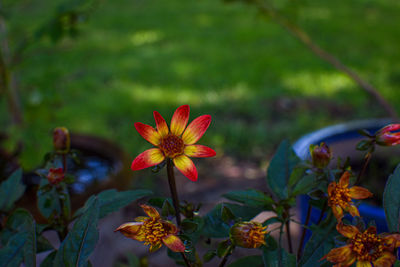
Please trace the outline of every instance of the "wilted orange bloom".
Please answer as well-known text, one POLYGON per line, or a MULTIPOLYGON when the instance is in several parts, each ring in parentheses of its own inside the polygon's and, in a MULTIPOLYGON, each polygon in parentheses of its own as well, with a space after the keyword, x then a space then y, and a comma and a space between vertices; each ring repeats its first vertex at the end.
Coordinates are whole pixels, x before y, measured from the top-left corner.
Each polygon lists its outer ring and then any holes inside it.
POLYGON ((376 140, 377 144, 385 146, 392 146, 400 144, 400 124, 391 124, 379 130, 376 134, 376 140))
POLYGON ((352 199, 363 199, 371 197, 373 195, 368 189, 358 186, 354 186, 349 188, 349 183, 350 173, 346 171, 342 176, 339 181, 339 183, 331 182, 328 187, 328 204, 332 209, 334 216, 340 221, 343 216, 343 210, 347 211, 353 216, 360 216, 359 212, 357 208, 352 201, 352 199))
POLYGON ((257 248, 261 246, 266 244, 265 241, 265 235, 268 231, 266 230, 267 226, 263 227, 261 223, 249 221, 251 222, 241 222, 237 223, 231 227, 230 234, 230 238, 235 245, 246 248, 257 248))
POLYGON ((136 157, 131 166, 131 170, 138 170, 157 165, 164 161, 167 158, 173 159, 174 166, 188 178, 193 181, 197 181, 198 175, 195 165, 189 157, 211 157, 216 155, 214 150, 205 146, 195 144, 203 135, 209 126, 211 121, 211 115, 204 115, 199 117, 194 120, 186 127, 189 119, 189 105, 183 105, 176 110, 172 118, 170 128, 168 128, 167 124, 163 117, 155 110, 153 113, 157 129, 145 124, 139 122, 135 123, 135 127, 141 136, 156 147, 145 151, 136 157))
POLYGON ((370 227, 362 233, 357 227, 349 225, 344 225, 343 223, 339 223, 336 227, 339 233, 348 238, 347 245, 332 249, 326 256, 322 257, 335 264, 336 267, 345 267, 350 266, 357 261, 356 267, 389 267, 393 265, 396 260, 395 251, 396 248, 400 247, 400 234, 385 234, 377 235, 375 227, 370 227))
POLYGON ((150 245, 150 252, 158 250, 163 244, 175 252, 185 252, 185 247, 183 243, 177 235, 178 231, 177 227, 172 223, 166 220, 162 220, 159 214, 156 209, 150 206, 146 205, 141 205, 142 208, 149 217, 144 217, 144 216, 135 218, 135 222, 129 222, 121 225, 114 231, 120 231, 124 235, 129 238, 139 241, 144 242, 145 245, 150 245))

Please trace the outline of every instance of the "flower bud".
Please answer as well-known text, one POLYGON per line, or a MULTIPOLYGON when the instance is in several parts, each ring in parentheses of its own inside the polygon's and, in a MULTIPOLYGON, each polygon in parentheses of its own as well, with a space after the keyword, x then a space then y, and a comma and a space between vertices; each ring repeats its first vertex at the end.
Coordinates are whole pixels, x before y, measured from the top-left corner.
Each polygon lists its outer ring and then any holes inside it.
POLYGON ((255 222, 240 222, 232 226, 230 230, 230 238, 233 243, 238 246, 246 248, 257 248, 261 246, 266 244, 265 241, 265 235, 267 232, 267 226, 263 227, 261 223, 255 222))
POLYGON ((68 129, 64 127, 58 127, 54 129, 53 134, 53 143, 55 151, 61 153, 65 153, 69 152, 70 148, 70 135, 68 129))
POLYGON ((376 134, 376 143, 383 146, 392 146, 400 144, 400 124, 391 124, 379 130, 376 134))
POLYGON ((53 185, 57 185, 58 184, 62 181, 63 181, 64 177, 64 172, 62 168, 50 168, 47 177, 49 183, 53 185))
POLYGON ((325 168, 329 163, 331 159, 332 155, 330 148, 327 146, 325 142, 322 142, 319 146, 317 145, 310 145, 310 152, 313 166, 314 166, 321 169, 325 168))

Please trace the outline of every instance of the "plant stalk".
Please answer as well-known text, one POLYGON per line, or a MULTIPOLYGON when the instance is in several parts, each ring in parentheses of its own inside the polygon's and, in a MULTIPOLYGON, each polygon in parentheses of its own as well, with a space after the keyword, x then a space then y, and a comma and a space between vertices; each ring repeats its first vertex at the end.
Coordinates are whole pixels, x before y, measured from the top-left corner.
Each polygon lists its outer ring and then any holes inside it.
POLYGON ((362 170, 359 173, 357 177, 357 179, 355 183, 355 184, 359 184, 361 181, 362 176, 364 175, 368 165, 372 157, 372 153, 370 152, 368 152, 364 158, 362 170))
POLYGON ((289 253, 293 253, 292 241, 291 237, 290 226, 290 220, 287 220, 285 224, 286 228, 287 239, 289 248, 289 253))
POLYGON ((297 254, 297 258, 298 260, 300 259, 302 254, 303 246, 304 241, 307 229, 306 226, 307 228, 311 215, 312 206, 309 203, 308 206, 306 218, 303 228, 303 230, 301 236, 300 242, 298 248, 297 254))
POLYGON ((178 227, 181 225, 181 218, 180 216, 179 201, 176 186, 175 177, 174 173, 172 160, 168 158, 167 161, 167 168, 168 180, 172 198, 175 211, 175 214, 178 227))
POLYGON ((219 267, 221 267, 225 266, 225 265, 227 262, 228 261, 228 257, 232 254, 233 249, 234 251, 235 245, 231 244, 227 251, 227 252, 223 258, 220 264, 219 263, 219 267))

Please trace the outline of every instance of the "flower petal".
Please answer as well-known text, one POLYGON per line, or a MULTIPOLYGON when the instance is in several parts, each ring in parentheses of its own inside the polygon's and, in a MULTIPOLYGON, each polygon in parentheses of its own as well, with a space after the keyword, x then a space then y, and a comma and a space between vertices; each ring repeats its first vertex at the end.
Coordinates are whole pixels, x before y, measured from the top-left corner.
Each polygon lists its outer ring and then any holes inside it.
POLYGON ((385 237, 384 236, 385 242, 385 243, 393 249, 399 247, 400 247, 400 234, 392 234, 385 237))
POLYGON ((373 266, 376 267, 388 267, 392 266, 395 262, 396 261, 396 257, 391 253, 387 251, 384 251, 381 256, 373 262, 373 266))
POLYGON ((163 243, 174 252, 183 252, 185 251, 185 247, 183 243, 180 238, 175 235, 170 234, 162 239, 163 243))
POLYGON ((195 166, 193 162, 188 157, 184 155, 180 155, 180 156, 174 158, 173 160, 174 164, 179 171, 188 178, 192 181, 196 181, 198 178, 198 174, 195 166))
POLYGON ((343 210, 339 205, 336 205, 332 206, 332 211, 337 220, 340 221, 343 217, 343 210))
POLYGON ((138 122, 137 121, 134 125, 136 129, 143 138, 152 144, 156 146, 157 146, 160 144, 161 140, 161 135, 151 126, 138 122))
POLYGON ((332 182, 328 185, 328 189, 327 189, 329 197, 330 196, 332 196, 332 194, 337 185, 336 186, 336 182, 332 181, 334 182, 332 182))
POLYGON ((350 173, 347 170, 341 177, 339 181, 339 186, 345 188, 347 188, 349 184, 350 173))
POLYGON ((349 245, 348 245, 341 247, 337 248, 333 248, 324 258, 331 262, 337 263, 341 262, 346 261, 350 258, 352 250, 351 249, 349 245))
POLYGON ((377 230, 375 226, 371 226, 367 228, 364 232, 364 233, 371 234, 375 234, 375 235, 377 234, 377 230))
POLYGON ((201 157, 199 158, 206 157, 212 157, 216 155, 216 152, 212 149, 206 146, 200 145, 187 145, 184 150, 184 154, 190 157, 201 157))
POLYGON ((161 243, 153 244, 151 245, 149 249, 150 252, 154 252, 161 248, 162 247, 162 243, 160 242, 161 243))
POLYGON ((363 199, 368 198, 373 196, 373 195, 368 189, 358 186, 354 186, 350 188, 349 189, 349 193, 351 198, 354 199, 363 199))
POLYGON ((143 224, 143 222, 130 222, 121 225, 116 229, 113 232, 118 231, 120 232, 127 237, 130 238, 140 241, 142 241, 140 237, 141 227, 143 224))
POLYGON ((189 113, 190 109, 188 105, 185 105, 178 107, 173 115, 170 126, 171 128, 171 133, 175 135, 180 136, 184 130, 188 122, 189 118, 189 113))
POLYGON ((190 145, 196 143, 203 135, 209 126, 211 122, 211 116, 209 115, 202 115, 191 122, 185 131, 182 136, 182 140, 183 140, 185 144, 190 145))
POLYGON ((400 124, 389 124, 378 131, 377 134, 380 134, 388 132, 400 130, 400 124))
POLYGON ((167 136, 169 133, 169 129, 165 120, 161 115, 161 114, 154 110, 153 115, 156 122, 156 125, 158 133, 163 137, 167 136))
POLYGON ((178 229, 174 224, 169 221, 162 220, 162 224, 165 230, 168 234, 176 234, 178 233, 178 229))
POLYGON ((368 261, 357 261, 356 266, 357 267, 372 267, 371 263, 368 261))
POLYGON ((350 225, 346 225, 341 222, 337 224, 336 228, 339 233, 348 238, 353 238, 359 231, 357 227, 350 225))
POLYGON ((143 204, 139 206, 141 206, 141 207, 148 216, 152 218, 157 220, 160 219, 160 216, 157 210, 154 208, 150 206, 143 204))
POLYGON ((353 217, 357 216, 360 217, 360 216, 359 212, 357 208, 354 204, 350 204, 347 208, 347 210, 353 217))
POLYGON ((165 160, 165 157, 159 148, 153 148, 145 151, 140 154, 136 157, 132 163, 131 168, 133 170, 139 170, 160 164, 161 162, 165 160))

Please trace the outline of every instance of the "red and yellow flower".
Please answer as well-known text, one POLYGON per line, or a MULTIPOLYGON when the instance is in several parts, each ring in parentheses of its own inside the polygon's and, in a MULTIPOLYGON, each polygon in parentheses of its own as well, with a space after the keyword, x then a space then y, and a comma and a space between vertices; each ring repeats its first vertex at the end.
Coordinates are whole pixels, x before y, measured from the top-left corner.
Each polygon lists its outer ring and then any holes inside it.
POLYGON ((127 237, 141 242, 145 242, 144 245, 150 245, 150 252, 153 252, 159 249, 163 244, 175 252, 185 252, 185 247, 183 243, 177 235, 178 229, 174 224, 168 221, 162 219, 156 209, 150 206, 146 205, 140 205, 144 211, 149 217, 142 216, 135 218, 135 222, 129 222, 121 225, 115 230, 120 232, 127 237))
POLYGON ((257 248, 261 246, 266 244, 265 240, 265 236, 267 233, 267 226, 263 226, 259 223, 250 221, 251 222, 240 222, 233 225, 230 230, 230 238, 235 245, 246 248, 257 248))
POLYGON ((339 183, 331 182, 328 187, 328 204, 332 209, 334 216, 340 221, 343 216, 343 210, 347 211, 353 216, 360 216, 359 212, 357 208, 352 201, 352 199, 363 199, 371 197, 373 195, 368 189, 358 186, 348 187, 349 185, 350 173, 346 171, 342 176, 339 181, 339 183))
POLYGON ((65 175, 63 169, 64 168, 50 168, 48 173, 46 177, 47 177, 49 183, 53 185, 57 185, 58 184, 62 181, 64 180, 65 175))
POLYGON ((192 181, 197 181, 198 175, 195 165, 189 157, 211 157, 216 155, 214 150, 205 146, 195 144, 203 135, 209 126, 211 121, 211 115, 203 115, 195 119, 187 126, 189 118, 189 105, 183 105, 178 108, 173 115, 171 122, 170 129, 162 116, 156 111, 153 112, 154 118, 156 122, 156 129, 148 125, 139 122, 135 123, 135 127, 141 136, 156 147, 145 151, 136 157, 131 166, 131 170, 138 170, 157 165, 161 163, 168 158, 172 159, 175 166, 180 172, 192 181))
POLYGON ((377 144, 385 146, 392 146, 400 144, 400 124, 391 124, 385 127, 384 127, 377 132, 376 136, 376 140, 377 144))
POLYGON ((339 233, 348 238, 346 245, 341 247, 332 249, 323 259, 326 259, 335 264, 336 267, 345 267, 350 266, 357 261, 356 266, 359 267, 389 267, 393 265, 396 260, 395 251, 396 248, 400 247, 400 234, 385 234, 377 235, 376 228, 374 227, 370 227, 362 233, 357 227, 340 223, 336 227, 339 233))

